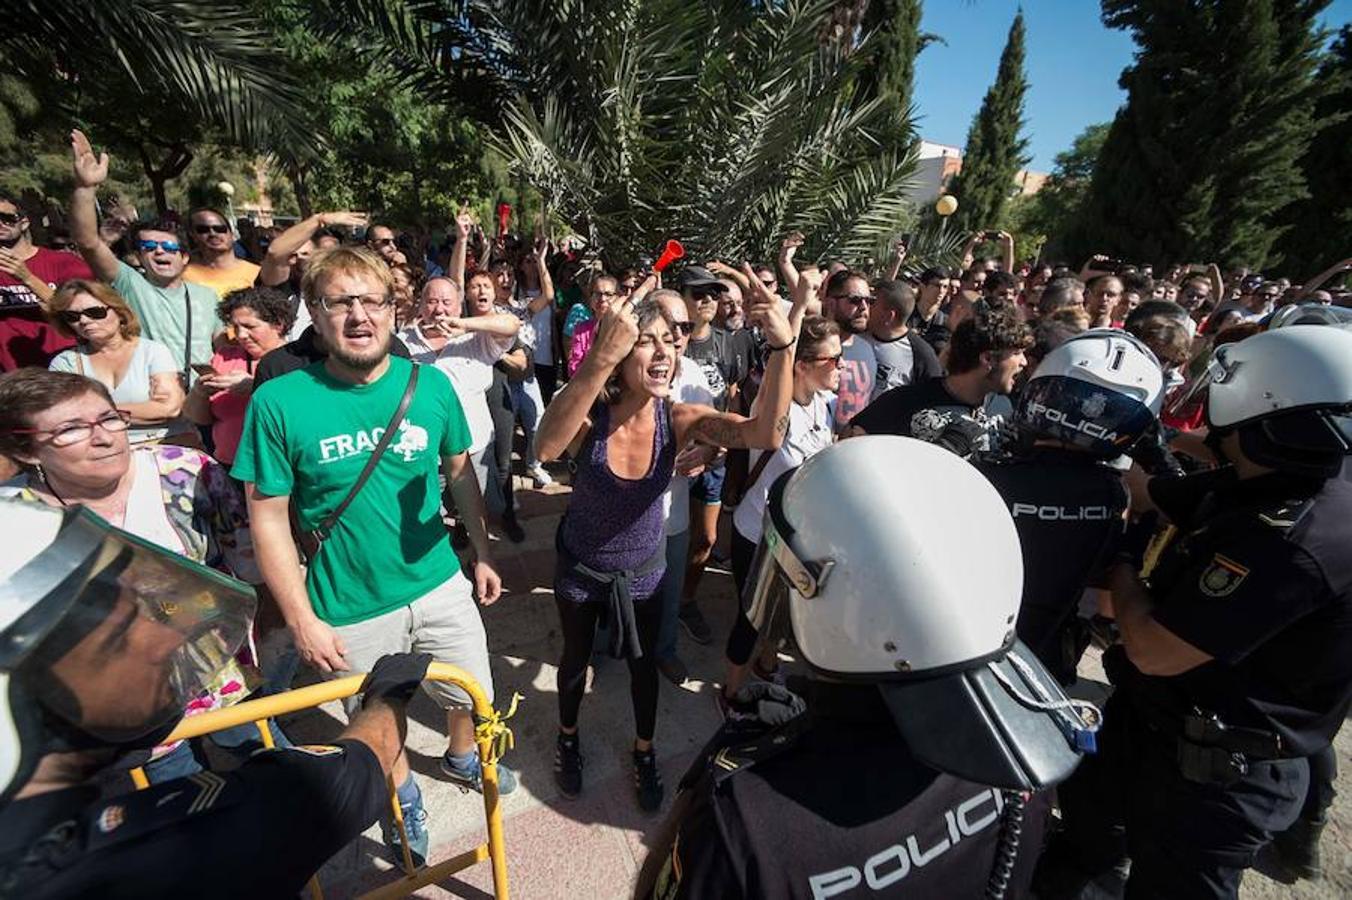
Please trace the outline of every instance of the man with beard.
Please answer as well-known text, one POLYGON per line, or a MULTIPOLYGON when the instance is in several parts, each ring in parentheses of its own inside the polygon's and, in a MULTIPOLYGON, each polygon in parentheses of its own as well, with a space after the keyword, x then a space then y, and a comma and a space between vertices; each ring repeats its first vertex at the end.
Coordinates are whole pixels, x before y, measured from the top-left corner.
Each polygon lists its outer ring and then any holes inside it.
POLYGON ((98 278, 109 283, 126 300, 141 321, 142 335, 168 346, 188 382, 195 380, 192 364, 208 365, 213 355, 213 336, 223 329, 215 311, 219 298, 212 288, 184 281, 183 274, 188 261, 188 244, 179 224, 165 220, 138 223, 131 228, 130 237, 144 274, 121 261, 99 236, 96 208, 96 190, 107 179, 109 162, 106 152, 96 157, 86 136, 77 129, 71 135, 75 186, 70 207, 70 231, 83 257, 98 278))
MULTIPOLYGON (((393 327, 393 278, 382 260, 366 248, 336 248, 312 260, 301 288, 328 354, 325 360, 271 381, 254 391, 232 473, 245 484, 259 566, 303 660, 324 674, 366 671, 386 653, 421 652, 466 669, 492 698, 493 690, 484 630, 474 599, 487 606, 499 598, 502 583, 492 563, 480 490, 467 451, 471 442, 469 427, 448 377, 434 366, 418 366, 388 353, 393 327), (474 548, 473 583, 463 575, 442 521, 439 476, 443 473, 474 548), (288 507, 294 501, 299 529, 313 540, 304 571, 291 535, 288 507)), ((482 790, 469 697, 457 688, 428 686, 435 700, 447 711, 449 745, 440 762, 446 777, 465 787, 482 790)), ((392 771, 412 853, 424 858, 428 848, 427 813, 403 755, 392 771)), ((399 833, 387 819, 384 838, 398 860, 399 833)), ((500 792, 514 788, 514 776, 500 769, 500 792)))
POLYGON ((92 274, 80 258, 69 253, 37 247, 33 244, 28 216, 16 198, 0 195, 0 372, 26 366, 46 366, 52 357, 73 344, 71 340, 64 337, 46 320, 42 306, 60 283, 72 278, 93 278, 92 274))
POLYGON ((862 273, 846 269, 831 275, 827 282, 823 313, 836 322, 841 332, 841 374, 835 410, 835 432, 843 433, 852 419, 868 405, 872 396, 877 367, 877 359, 873 348, 863 337, 869 326, 869 314, 873 296, 868 280, 862 273))
POLYGON ((965 456, 976 450, 991 450, 998 443, 997 432, 1007 414, 1013 411, 1007 398, 1026 363, 1025 351, 1032 345, 1032 335, 1015 306, 982 311, 956 328, 949 349, 949 374, 888 391, 854 418, 848 435, 893 434, 938 443, 965 456))
POLYGON ((222 213, 210 208, 198 208, 190 212, 189 221, 194 250, 192 260, 185 269, 183 276, 186 281, 210 287, 221 297, 234 290, 252 287, 260 271, 260 266, 236 256, 234 252, 234 238, 228 221, 222 213))

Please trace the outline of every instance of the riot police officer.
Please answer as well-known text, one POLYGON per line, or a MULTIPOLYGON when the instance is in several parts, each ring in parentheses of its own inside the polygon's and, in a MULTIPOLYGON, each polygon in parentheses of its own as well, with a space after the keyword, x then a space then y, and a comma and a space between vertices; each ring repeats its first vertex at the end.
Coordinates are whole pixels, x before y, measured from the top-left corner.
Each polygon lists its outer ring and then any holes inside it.
POLYGON ((1337 476, 1352 445, 1352 333, 1326 327, 1294 326, 1218 347, 1209 369, 1206 408, 1209 446, 1230 464, 1218 471, 1150 483, 1151 500, 1174 525, 1169 543, 1139 578, 1135 564, 1115 565, 1109 579, 1122 643, 1105 654, 1105 668, 1116 687, 1099 738, 1100 753, 1059 790, 1065 829, 1039 868, 1038 894, 1047 900, 1074 895, 1088 879, 1102 880, 1130 856, 1127 896, 1236 897, 1242 875, 1266 841, 1296 820, 1307 793, 1308 757, 1327 746, 1352 706, 1352 536, 1352 485, 1337 476))
POLYGON ((1048 352, 1020 393, 1014 416, 1017 440, 1007 453, 979 459, 976 464, 1005 500, 1019 534, 1024 563, 1023 596, 1017 623, 1017 635, 1064 685, 1073 684, 1083 644, 1070 627, 1086 585, 1101 580, 1122 532, 1129 499, 1119 471, 1105 463, 1135 448, 1151 430, 1162 402, 1163 374, 1153 354, 1139 340, 1120 330, 1100 329, 1080 333, 1048 352))
POLYGON ((1045 790, 1070 774, 1091 737, 1095 712, 1070 700, 1012 631, 1022 580, 1017 535, 1000 497, 972 467, 941 447, 907 438, 874 435, 839 443, 777 479, 769 495, 764 528, 744 600, 750 620, 764 635, 786 625, 811 675, 805 713, 798 714, 790 696, 768 685, 754 685, 740 693, 732 716, 687 774, 671 818, 639 879, 638 896, 666 898, 815 897, 868 896, 1022 896, 1027 889, 1047 812, 1045 790), (986 554, 982 566, 973 565, 965 549, 975 544, 986 554))
POLYGON ((427 671, 428 655, 388 656, 379 661, 365 683, 365 705, 335 745, 263 752, 230 774, 203 773, 102 800, 92 778, 129 750, 154 747, 177 726, 186 702, 198 695, 245 641, 256 603, 251 589, 176 555, 130 538, 83 509, 60 510, 0 500, 5 541, 0 560, 0 897, 48 898, 294 896, 325 860, 369 826, 389 804, 384 778, 403 744, 406 703, 427 671))

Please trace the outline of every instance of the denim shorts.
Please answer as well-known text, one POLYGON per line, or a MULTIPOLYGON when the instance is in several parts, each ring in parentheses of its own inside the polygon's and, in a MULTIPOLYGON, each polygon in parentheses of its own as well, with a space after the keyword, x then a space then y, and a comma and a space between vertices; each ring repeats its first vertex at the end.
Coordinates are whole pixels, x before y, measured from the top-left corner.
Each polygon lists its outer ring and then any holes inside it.
POLYGON ((706 470, 696 478, 691 479, 690 490, 690 496, 692 501, 708 506, 714 506, 721 505, 723 487, 726 476, 726 467, 720 465, 716 468, 706 470))

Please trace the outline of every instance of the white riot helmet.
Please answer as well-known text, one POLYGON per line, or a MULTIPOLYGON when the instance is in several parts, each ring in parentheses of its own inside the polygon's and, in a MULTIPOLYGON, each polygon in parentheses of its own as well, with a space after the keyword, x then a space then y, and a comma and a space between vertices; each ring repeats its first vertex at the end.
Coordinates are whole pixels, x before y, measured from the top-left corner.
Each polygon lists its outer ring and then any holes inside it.
POLYGON ((1165 376, 1154 354, 1143 342, 1129 333, 1113 329, 1093 329, 1074 336, 1050 351, 1043 359, 1020 394, 1014 421, 1027 436, 1054 439, 1108 459, 1128 452, 1156 421, 1163 398, 1165 376))
POLYGON ((934 768, 977 783, 1012 789, 1038 789, 1065 779, 1079 762, 1078 747, 1097 726, 1086 721, 1034 655, 1015 638, 1014 627, 1023 585, 1022 558, 1016 530, 1001 496, 975 468, 944 449, 910 438, 871 435, 837 444, 777 479, 769 494, 763 535, 748 581, 746 605, 752 624, 764 630, 786 613, 796 645, 813 672, 836 680, 877 684, 912 755, 934 768))
POLYGON ((1289 304, 1277 310, 1268 322, 1266 329, 1270 330, 1298 325, 1331 325, 1345 327, 1352 327, 1352 309, 1313 302, 1307 303, 1289 304))
POLYGON ((1279 328, 1216 348, 1203 379, 1207 393, 1206 418, 1214 436, 1237 431, 1244 454, 1258 464, 1293 473, 1328 479, 1337 475, 1347 454, 1352 453, 1352 332, 1342 328, 1305 324, 1279 328))
POLYGON ((200 694, 246 640, 257 602, 250 587, 109 526, 104 520, 80 507, 62 511, 23 500, 0 500, 0 530, 6 537, 0 549, 0 808, 30 779, 38 760, 47 753, 110 748, 124 750, 155 747, 177 724, 188 701, 200 694))

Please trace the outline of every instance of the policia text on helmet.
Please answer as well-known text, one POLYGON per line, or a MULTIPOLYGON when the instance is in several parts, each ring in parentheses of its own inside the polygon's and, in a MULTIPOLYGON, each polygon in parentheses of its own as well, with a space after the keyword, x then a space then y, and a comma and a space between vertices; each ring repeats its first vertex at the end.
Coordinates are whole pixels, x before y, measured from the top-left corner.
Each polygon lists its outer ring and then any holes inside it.
POLYGON ((810 674, 807 712, 768 730, 732 717, 685 777, 665 847, 658 844, 640 881, 639 895, 668 898, 718 896, 849 896, 857 888, 930 896, 1016 896, 1026 892, 1048 808, 1046 789, 1068 777, 1092 742, 1098 711, 1071 701, 1012 631, 1022 586, 1019 542, 1007 509, 990 484, 972 466, 938 446, 903 437, 871 436, 839 443, 777 479, 768 498, 764 530, 744 599, 749 620, 763 635, 779 627, 791 637, 810 674), (982 546, 984 565, 973 566, 964 548, 982 546))

